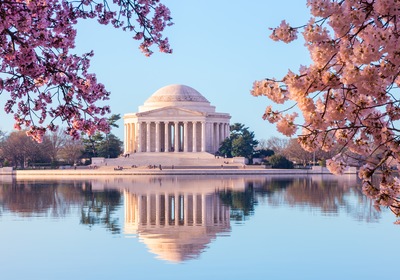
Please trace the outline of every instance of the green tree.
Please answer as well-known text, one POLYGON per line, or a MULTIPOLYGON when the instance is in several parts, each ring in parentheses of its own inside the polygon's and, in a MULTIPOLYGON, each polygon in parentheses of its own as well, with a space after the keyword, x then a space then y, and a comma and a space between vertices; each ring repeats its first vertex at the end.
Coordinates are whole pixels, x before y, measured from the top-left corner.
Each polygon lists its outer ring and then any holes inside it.
POLYGON ((268 160, 272 167, 273 168, 292 169, 293 169, 293 162, 287 159, 285 156, 281 155, 272 155, 268 160))
POLYGON ((84 146, 84 157, 89 157, 89 158, 93 157, 97 157, 99 156, 98 152, 98 148, 101 143, 105 140, 105 138, 102 133, 98 132, 93 135, 88 137, 84 137, 82 138, 82 142, 84 146))
POLYGON ((123 144, 121 140, 113 134, 108 134, 104 140, 100 142, 97 148, 98 154, 98 156, 102 157, 111 158, 117 158, 122 152, 122 144, 123 144))
POLYGON ((229 136, 222 142, 220 147, 218 151, 220 155, 227 156, 225 157, 231 158, 232 156, 232 141, 229 136))
POLYGON ((245 125, 240 123, 236 123, 230 126, 230 132, 231 130, 230 136, 223 141, 219 149, 219 153, 228 157, 244 157, 250 159, 252 159, 255 149, 258 143, 258 141, 254 139, 255 137, 254 132, 249 131, 249 128, 244 126, 245 125))
MULTIPOLYGON (((84 152, 84 156, 89 157, 96 157, 115 158, 119 156, 122 152, 122 141, 118 137, 111 133, 104 134, 104 133, 97 132, 92 136, 86 137, 88 138, 83 138, 84 152)), ((116 122, 121 119, 120 114, 113 114, 108 120, 110 127, 119 127, 116 122)))
POLYGON ((254 152, 253 157, 254 158, 262 158, 269 157, 275 154, 273 150, 269 149, 258 149, 254 152))
POLYGON ((110 127, 113 127, 118 128, 119 126, 117 125, 117 121, 121 119, 121 118, 120 114, 112 114, 108 119, 108 125, 109 123, 110 127))
MULTIPOLYGON (((107 133, 105 137, 105 143, 101 143, 99 147, 99 156, 104 157, 111 158, 115 158, 119 156, 122 152, 122 146, 123 144, 121 140, 113 134, 111 133, 107 133)), ((112 127, 118 128, 119 127, 117 123, 121 118, 120 114, 113 114, 108 120, 109 125, 112 129, 112 127)))

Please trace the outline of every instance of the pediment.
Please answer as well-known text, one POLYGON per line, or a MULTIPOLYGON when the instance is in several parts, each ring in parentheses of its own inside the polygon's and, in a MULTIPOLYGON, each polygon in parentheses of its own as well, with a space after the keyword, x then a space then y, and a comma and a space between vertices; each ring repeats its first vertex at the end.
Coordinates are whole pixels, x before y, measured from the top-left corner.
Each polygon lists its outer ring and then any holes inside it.
POLYGON ((154 117, 171 117, 169 116, 184 117, 203 116, 203 113, 198 111, 191 110, 174 107, 164 107, 166 108, 161 108, 144 112, 138 113, 139 116, 154 117))

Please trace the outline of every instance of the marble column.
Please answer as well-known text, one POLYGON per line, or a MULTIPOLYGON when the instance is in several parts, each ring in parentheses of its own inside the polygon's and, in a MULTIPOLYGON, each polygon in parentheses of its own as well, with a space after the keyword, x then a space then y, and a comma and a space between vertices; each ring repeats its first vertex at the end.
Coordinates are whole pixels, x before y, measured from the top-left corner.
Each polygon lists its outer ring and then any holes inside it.
POLYGON ((184 123, 183 135, 184 137, 183 150, 184 152, 188 152, 188 135, 189 137, 188 128, 188 123, 186 120, 184 123))
POLYGON ((139 126, 137 122, 135 123, 134 124, 134 130, 133 147, 133 151, 131 152, 134 152, 138 150, 138 136, 139 126))
POLYGON ((129 138, 128 135, 129 137, 128 128, 128 124, 124 124, 124 153, 127 153, 128 149, 129 142, 129 138))
POLYGON ((179 135, 179 122, 174 122, 174 136, 175 134, 174 139, 174 152, 179 152, 179 140, 180 142, 179 135))
POLYGON ((206 134, 205 136, 206 128, 206 122, 204 121, 202 122, 201 123, 201 152, 205 152, 206 150, 206 134))
POLYGON ((127 138, 128 141, 127 146, 127 152, 129 153, 133 152, 134 134, 135 136, 134 129, 135 127, 133 123, 129 123, 128 126, 128 132, 129 134, 127 138))
POLYGON ((193 137, 193 146, 192 150, 193 152, 197 152, 197 122, 193 122, 193 128, 192 130, 193 134, 192 139, 193 137))
POLYGON ((221 123, 220 126, 220 144, 224 141, 225 137, 225 127, 223 123, 221 123))
POLYGON ((218 151, 220 142, 220 124, 218 123, 214 124, 216 125, 215 130, 216 134, 215 132, 215 151, 218 151))
POLYGON ((214 127, 214 123, 209 123, 210 141, 210 148, 212 153, 214 154, 215 152, 215 142, 214 127))
POLYGON ((138 151, 136 152, 142 152, 143 150, 143 146, 142 131, 142 122, 138 122, 138 151))
POLYGON ((160 150, 160 143, 161 145, 160 136, 160 122, 156 122, 155 125, 156 123, 155 135, 156 133, 155 138, 155 152, 159 152, 160 150))
POLYGON ((225 139, 225 124, 223 123, 221 123, 221 138, 219 140, 220 145, 225 139))
POLYGON ((165 132, 164 141, 164 152, 168 152, 170 147, 169 146, 169 124, 168 122, 164 122, 164 134, 165 132))
POLYGON ((150 128, 151 122, 146 122, 146 147, 145 151, 148 152, 152 151, 149 149, 151 148, 150 143, 151 143, 150 140, 150 135, 151 133, 150 128))
POLYGON ((135 135, 135 125, 134 123, 130 123, 129 126, 129 133, 128 140, 129 138, 128 147, 128 152, 131 153, 134 151, 135 135))

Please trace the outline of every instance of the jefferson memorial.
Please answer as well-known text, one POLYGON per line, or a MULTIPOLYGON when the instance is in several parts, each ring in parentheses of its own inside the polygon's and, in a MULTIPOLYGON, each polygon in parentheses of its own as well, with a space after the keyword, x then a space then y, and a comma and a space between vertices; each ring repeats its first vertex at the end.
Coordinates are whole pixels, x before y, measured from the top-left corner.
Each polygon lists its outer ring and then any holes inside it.
POLYGON ((230 120, 231 116, 227 113, 218 113, 206 98, 196 90, 188 86, 175 84, 166 86, 153 93, 144 103, 139 109, 137 113, 129 113, 124 115, 124 153, 129 154, 135 152, 141 153, 164 152, 202 152, 215 153, 219 148, 221 142, 230 135, 230 120))

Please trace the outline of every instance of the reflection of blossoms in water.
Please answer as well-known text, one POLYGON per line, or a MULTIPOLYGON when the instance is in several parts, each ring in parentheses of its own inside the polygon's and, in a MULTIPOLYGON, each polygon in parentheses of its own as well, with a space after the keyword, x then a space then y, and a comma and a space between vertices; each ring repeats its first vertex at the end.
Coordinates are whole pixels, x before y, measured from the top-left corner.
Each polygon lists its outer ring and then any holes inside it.
POLYGON ((259 202, 268 204, 275 207, 285 207, 285 205, 315 212, 316 210, 324 216, 336 216, 341 213, 345 213, 358 221, 373 222, 377 222, 382 218, 381 213, 377 211, 371 206, 370 199, 364 195, 358 186, 359 182, 355 176, 329 176, 322 178, 320 177, 316 178, 312 176, 296 177, 296 176, 285 178, 280 177, 267 179, 262 187, 255 188, 255 192, 257 196, 255 200, 259 202))
POLYGON ((390 209, 395 215, 397 219, 394 224, 400 224, 400 189, 399 184, 400 186, 400 180, 396 177, 393 181, 389 182, 385 181, 380 182, 379 186, 370 181, 363 181, 363 193, 370 198, 374 200, 374 206, 376 210, 380 211, 382 206, 390 209))

